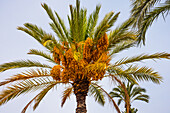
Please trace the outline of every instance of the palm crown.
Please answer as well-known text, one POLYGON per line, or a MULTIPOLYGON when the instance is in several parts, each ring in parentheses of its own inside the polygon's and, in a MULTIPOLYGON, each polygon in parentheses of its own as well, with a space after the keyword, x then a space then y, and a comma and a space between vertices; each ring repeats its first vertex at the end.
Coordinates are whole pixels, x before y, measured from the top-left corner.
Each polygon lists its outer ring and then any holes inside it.
MULTIPOLYGON (((25 107, 21 113, 24 113, 29 105, 34 101, 35 103, 33 107, 35 110, 43 98, 48 92, 50 90, 57 85, 62 83, 68 85, 68 88, 63 92, 62 103, 62 107, 69 95, 73 92, 76 96, 77 106, 76 113, 86 113, 86 106, 85 101, 88 91, 92 94, 98 102, 104 105, 105 101, 104 95, 109 98, 110 102, 116 107, 117 112, 121 113, 114 100, 111 97, 104 89, 95 82, 101 80, 106 77, 110 77, 113 81, 115 80, 121 84, 121 81, 118 79, 128 80, 134 83, 140 80, 144 80, 148 81, 150 80, 155 83, 160 83, 162 77, 156 72, 152 69, 147 67, 140 67, 136 65, 132 65, 133 62, 141 61, 147 59, 158 59, 163 58, 170 59, 170 54, 166 53, 157 53, 149 55, 143 54, 133 57, 126 57, 117 61, 113 63, 110 62, 118 52, 127 49, 136 45, 137 33, 129 29, 132 23, 130 19, 126 21, 115 29, 110 32, 110 28, 114 25, 118 17, 119 13, 114 14, 114 12, 111 12, 105 15, 104 19, 97 25, 98 15, 99 17, 99 11, 101 6, 98 5, 93 13, 87 18, 87 9, 81 9, 79 0, 76 0, 76 7, 70 6, 70 10, 71 14, 68 18, 69 24, 69 29, 66 28, 63 21, 59 16, 57 12, 53 13, 51 9, 46 4, 42 4, 42 6, 46 11, 52 21, 50 25, 53 31, 56 33, 58 40, 51 34, 47 33, 41 28, 33 24, 27 23, 24 24, 24 27, 18 27, 18 31, 19 30, 23 31, 28 34, 34 38, 47 49, 48 53, 35 49, 31 49, 28 54, 32 54, 40 56, 55 64, 55 66, 51 66, 47 64, 43 64, 39 62, 28 60, 21 60, 8 63, 0 65, 0 72, 12 69, 27 67, 28 69, 27 71, 13 76, 0 83, 0 86, 10 83, 13 83, 5 89, 0 93, 0 105, 1 105, 18 96, 24 93, 35 90, 42 89, 42 91, 31 100, 25 107), (30 67, 37 67, 33 68, 29 69, 30 67)), ((127 103, 129 102, 127 99, 127 103)))
MULTIPOLYGON (((132 104, 132 102, 139 100, 139 101, 143 101, 148 103, 149 101, 149 96, 143 93, 146 93, 146 90, 145 89, 138 86, 135 86, 135 84, 131 83, 128 82, 126 85, 126 89, 127 89, 130 100, 130 104, 132 104)), ((110 94, 112 98, 118 98, 118 105, 119 105, 123 102, 125 102, 126 98, 124 89, 120 86, 122 85, 117 86, 116 88, 112 88, 114 89, 108 94, 110 94)), ((130 108, 131 113, 133 113, 132 111, 135 109, 130 108)), ((125 109, 126 107, 126 102, 125 104, 125 109)))

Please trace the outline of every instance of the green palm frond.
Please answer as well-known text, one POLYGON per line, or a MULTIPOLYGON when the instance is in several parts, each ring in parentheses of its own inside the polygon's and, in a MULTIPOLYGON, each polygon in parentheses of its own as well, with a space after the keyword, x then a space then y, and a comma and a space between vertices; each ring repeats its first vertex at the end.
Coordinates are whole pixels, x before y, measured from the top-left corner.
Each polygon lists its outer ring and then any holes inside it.
POLYGON ((43 89, 38 95, 35 99, 35 103, 33 107, 34 111, 36 109, 41 101, 48 92, 49 91, 57 84, 57 82, 52 84, 51 84, 47 86, 45 86, 47 87, 43 89))
POLYGON ((41 64, 40 62, 28 60, 18 60, 20 61, 15 61, 7 63, 5 63, 1 65, 0 66, 0 72, 6 71, 6 70, 19 68, 26 67, 39 67, 48 68, 52 68, 52 67, 46 64, 41 64))
POLYGON ((92 84, 91 84, 89 88, 89 94, 94 96, 95 100, 96 101, 103 106, 104 106, 105 102, 105 99, 103 93, 99 87, 92 84))
POLYGON ((165 58, 166 59, 170 59, 170 54, 168 53, 163 52, 161 53, 157 53, 149 55, 147 54, 142 54, 137 56, 131 57, 127 58, 129 57, 126 57, 116 62, 115 62, 114 66, 118 66, 124 64, 132 63, 144 60, 149 59, 160 59, 165 58))
POLYGON ((107 98, 108 98, 109 102, 113 104, 116 109, 118 113, 121 113, 120 110, 117 105, 113 99, 102 87, 95 83, 90 83, 93 85, 99 88, 99 90, 100 88, 103 93, 103 95, 104 93, 107 98))
POLYGON ((63 30, 67 39, 69 40, 67 41, 71 41, 69 39, 69 32, 68 32, 63 20, 61 19, 57 12, 55 12, 56 15, 59 23, 63 30))
POLYGON ((36 25, 30 23, 26 23, 23 25, 27 28, 22 27, 18 27, 18 30, 24 31, 25 32, 36 39, 38 42, 51 51, 52 51, 53 48, 56 43, 57 45, 57 42, 54 37, 55 36, 51 36, 53 35, 47 33, 41 28, 36 25), (46 43, 48 42, 49 44, 46 43))
POLYGON ((23 31, 28 34, 34 38, 41 44, 42 44, 42 41, 40 37, 38 36, 32 31, 26 28, 22 27, 17 27, 17 29, 23 31))
MULTIPOLYGON (((113 92, 108 93, 110 94, 112 98, 115 97, 122 98, 123 99, 121 95, 117 93, 113 92)), ((114 91, 115 91, 115 90, 114 89, 114 91)), ((122 91, 122 93, 123 93, 123 92, 122 91)))
MULTIPOLYGON (((67 41, 67 37, 65 36, 68 34, 64 34, 64 32, 65 28, 64 30, 62 29, 63 27, 61 27, 61 26, 57 20, 57 19, 54 15, 51 9, 52 8, 49 8, 47 4, 43 3, 45 4, 41 4, 42 6, 45 10, 50 18, 53 22, 53 26, 54 24, 56 28, 55 31, 55 32, 60 40, 63 41, 67 41)), ((61 23, 62 25, 63 26, 65 25, 61 23)))
POLYGON ((127 49, 136 45, 136 41, 132 40, 127 40, 125 41, 120 42, 122 43, 115 44, 115 46, 111 48, 111 49, 110 52, 111 50, 110 56, 120 52, 127 49))
POLYGON ((134 19, 133 22, 134 22, 133 26, 136 27, 138 26, 138 28, 144 19, 147 13, 148 12, 152 9, 151 8, 159 2, 162 0, 133 0, 132 5, 131 15, 134 19))
POLYGON ((116 71, 117 76, 122 76, 128 79, 129 80, 130 78, 130 81, 133 81, 134 84, 136 80, 139 81, 151 81, 155 83, 159 83, 158 84, 162 81, 162 77, 156 72, 151 68, 146 67, 142 67, 134 66, 131 65, 128 69, 122 70, 119 68, 113 68, 114 70, 115 73, 116 71))
POLYGON ((115 16, 113 11, 105 15, 104 19, 102 20, 96 28, 94 32, 94 40, 98 40, 101 36, 109 30, 109 28, 111 28, 117 19, 119 14, 118 12, 115 16))
POLYGON ((137 37, 137 33, 133 31, 127 31, 118 35, 119 36, 114 35, 116 36, 112 35, 114 34, 118 31, 114 30, 112 31, 108 34, 109 43, 109 47, 108 48, 116 47, 115 46, 116 44, 126 41, 131 40, 132 41, 136 41, 137 37))
POLYGON ((148 103, 149 102, 148 98, 149 100, 149 96, 147 95, 142 94, 134 98, 134 100, 138 100, 143 101, 148 103))
POLYGON ((138 87, 134 87, 131 91, 131 98, 133 98, 138 95, 146 92, 146 89, 138 87))
POLYGON ((120 105, 123 100, 121 99, 119 99, 117 105, 118 103, 118 107, 120 105))
POLYGON ((170 1, 168 0, 163 4, 159 4, 162 6, 156 7, 151 11, 147 14, 142 23, 142 25, 139 29, 139 34, 138 43, 142 42, 140 41, 142 40, 145 45, 144 41, 145 43, 145 36, 146 32, 150 25, 151 26, 153 22, 153 21, 159 17, 161 13, 163 15, 168 15, 170 10, 170 1))
POLYGON ((69 97, 70 99, 70 97, 73 92, 73 87, 67 87, 65 91, 63 92, 62 99, 61 107, 63 107, 64 104, 69 97))
POLYGON ((42 51, 34 49, 32 49, 27 53, 30 54, 37 55, 47 59, 49 61, 53 63, 55 63, 55 62, 53 58, 50 54, 45 53, 42 51))
POLYGON ((111 66, 107 68, 109 69, 107 71, 111 74, 107 75, 112 78, 113 82, 115 80, 114 77, 117 77, 122 80, 126 81, 127 80, 132 83, 137 84, 138 84, 135 78, 129 74, 124 74, 124 70, 123 67, 120 67, 116 66, 118 67, 111 66))
POLYGON ((51 76, 49 71, 44 69, 32 69, 28 70, 25 72, 20 73, 22 74, 17 74, 13 76, 11 76, 11 77, 6 79, 5 81, 1 82, 0 81, 0 86, 10 83, 16 81, 29 79, 39 77, 47 77, 51 76))
POLYGON ((56 81, 53 81, 49 79, 45 78, 41 78, 37 79, 25 80, 19 83, 9 86, 0 93, 0 105, 1 105, 16 97, 17 97, 22 94, 25 93, 27 93, 31 91, 35 91, 39 89, 41 89, 50 84, 56 83, 56 81))
POLYGON ((114 39, 115 40, 116 38, 120 38, 118 37, 120 36, 128 31, 130 26, 132 25, 132 19, 131 18, 129 19, 124 22, 119 26, 115 28, 111 33, 110 31, 109 38, 109 42, 112 42, 110 41, 114 39))
POLYGON ((37 95, 25 106, 21 113, 25 113, 27 109, 31 104, 34 100, 35 102, 35 103, 33 107, 34 111, 35 110, 43 98, 48 92, 48 91, 54 87, 57 83, 52 83, 54 84, 51 84, 47 86, 37 95))
POLYGON ((92 31, 88 30, 90 29, 91 21, 92 23, 92 17, 89 21, 87 18, 87 9, 81 8, 80 10, 80 3, 81 2, 77 1, 76 7, 72 7, 74 6, 70 5, 70 12, 71 13, 70 17, 68 16, 69 23, 70 27, 70 34, 72 41, 72 43, 84 41, 88 36, 90 34, 88 33, 92 31))
POLYGON ((101 8, 101 5, 97 5, 95 11, 93 11, 93 12, 89 17, 87 25, 87 30, 86 31, 87 37, 93 37, 94 33, 95 27, 97 24, 97 23, 99 16, 99 12, 101 8))
POLYGON ((124 102, 124 95, 125 97, 124 90, 123 91, 122 87, 119 87, 119 86, 115 88, 113 88, 113 90, 108 94, 113 98, 119 98, 117 104, 120 105, 123 100, 124 102))

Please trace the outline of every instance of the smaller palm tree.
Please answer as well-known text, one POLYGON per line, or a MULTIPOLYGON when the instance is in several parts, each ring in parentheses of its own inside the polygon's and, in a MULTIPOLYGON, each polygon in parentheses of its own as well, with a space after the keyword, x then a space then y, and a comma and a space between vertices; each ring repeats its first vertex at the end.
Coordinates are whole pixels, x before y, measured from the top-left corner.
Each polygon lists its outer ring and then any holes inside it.
MULTIPOLYGON (((125 85, 128 92, 130 103, 130 109, 129 113, 136 113, 137 111, 137 109, 133 108, 131 108, 131 103, 134 101, 138 100, 143 101, 148 103, 149 101, 149 96, 143 93, 147 92, 146 91, 145 89, 140 87, 135 84, 131 83, 128 82, 127 85, 125 85)), ((120 105, 123 101, 125 104, 125 108, 127 109, 125 101, 126 99, 125 92, 123 88, 122 89, 121 85, 117 86, 116 88, 112 88, 114 89, 108 94, 110 94, 112 98, 119 98, 118 101, 118 105, 120 105)), ((127 112, 122 112, 125 113, 127 112)))

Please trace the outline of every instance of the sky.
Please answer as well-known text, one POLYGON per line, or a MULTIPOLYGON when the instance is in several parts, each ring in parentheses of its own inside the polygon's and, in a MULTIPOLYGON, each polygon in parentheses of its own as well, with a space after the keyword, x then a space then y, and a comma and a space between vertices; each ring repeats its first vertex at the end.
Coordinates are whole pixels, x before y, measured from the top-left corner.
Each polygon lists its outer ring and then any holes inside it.
MULTIPOLYGON (((44 48, 33 39, 33 38, 22 32, 17 30, 17 26, 23 26, 23 24, 29 22, 37 25, 41 27, 48 32, 52 32, 48 23, 51 22, 43 8, 41 7, 41 3, 47 3, 53 10, 57 11, 60 16, 64 19, 64 22, 68 24, 67 18, 67 14, 69 14, 69 5, 71 4, 75 5, 75 0, 17 0, 0 0, 0 58, 0 64, 1 64, 22 59, 31 59, 40 61, 45 62, 43 58, 32 56, 27 54, 30 49, 37 49, 44 50, 44 48)), ((170 61, 165 59, 160 60, 152 61, 148 60, 140 63, 141 65, 145 65, 152 68, 160 74, 163 78, 163 82, 159 85, 155 84, 151 82, 140 82, 139 85, 147 90, 147 93, 150 97, 149 103, 139 102, 135 102, 131 105, 139 110, 138 113, 169 113, 169 103, 170 99, 169 95, 170 91, 170 74, 169 65, 170 67, 170 61)), ((170 40, 170 17, 169 14, 166 18, 166 21, 161 17, 152 24, 147 33, 146 45, 137 48, 133 48, 120 53, 117 58, 118 59, 122 57, 137 55, 143 53, 147 53, 166 52, 170 53, 170 48, 169 44, 170 40)), ((57 87, 59 88, 53 90, 48 93, 35 111, 32 110, 32 106, 28 108, 27 113, 74 113, 76 106, 74 94, 69 100, 67 100, 63 108, 61 108, 61 93, 63 91, 62 86, 57 87)), ((117 22, 115 26, 119 25, 129 17, 130 8, 130 0, 81 0, 81 6, 88 9, 88 14, 91 14, 97 4, 101 4, 102 6, 99 17, 99 21, 103 18, 105 14, 111 11, 117 12, 121 12, 117 22)), ((34 92, 28 94, 22 95, 15 99, 9 102, 4 105, 0 106, 0 113, 20 113, 24 107, 34 96, 38 92, 34 92)), ((104 107, 97 103, 95 101, 92 97, 87 97, 87 109, 88 113, 104 113, 102 112, 111 113, 116 113, 113 106, 106 103, 104 107)), ((0 81, 3 81, 4 79, 21 71, 22 70, 14 69, 16 70, 7 71, 0 74, 0 81)), ((106 80, 102 82, 102 86, 109 92, 113 87, 109 81, 106 80)), ((0 91, 5 88, 1 87, 0 91)), ((123 109, 123 106, 120 107, 123 109)))

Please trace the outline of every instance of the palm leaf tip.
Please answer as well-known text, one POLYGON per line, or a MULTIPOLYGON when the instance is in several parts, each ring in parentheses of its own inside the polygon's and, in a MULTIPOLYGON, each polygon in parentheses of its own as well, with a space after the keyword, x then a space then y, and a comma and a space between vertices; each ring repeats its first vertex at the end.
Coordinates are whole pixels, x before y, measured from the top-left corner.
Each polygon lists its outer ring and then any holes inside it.
POLYGON ((63 106, 66 101, 71 95, 73 92, 73 87, 68 87, 63 93, 61 107, 63 107, 63 106))
POLYGON ((18 60, 20 61, 15 61, 7 63, 5 63, 1 65, 0 66, 0 72, 6 71, 6 70, 19 68, 26 67, 39 67, 50 68, 52 67, 46 64, 41 64, 41 63, 37 61, 25 60, 18 60))

